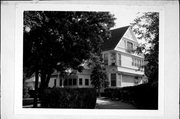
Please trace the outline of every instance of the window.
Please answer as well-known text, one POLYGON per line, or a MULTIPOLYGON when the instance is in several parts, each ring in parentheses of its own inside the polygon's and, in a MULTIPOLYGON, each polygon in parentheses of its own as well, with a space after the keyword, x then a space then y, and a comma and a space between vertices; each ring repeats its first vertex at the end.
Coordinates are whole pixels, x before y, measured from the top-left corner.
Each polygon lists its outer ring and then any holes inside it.
POLYGON ((134 58, 132 58, 132 66, 134 66, 134 58))
POLYGON ((132 60, 132 66, 134 66, 142 68, 143 66, 143 60, 134 58, 132 60))
POLYGON ((143 61, 142 59, 141 62, 141 66, 140 64, 141 67, 139 68, 143 69, 144 66, 143 61))
POLYGON ((135 66, 137 66, 137 60, 135 58, 135 66))
POLYGON ((116 73, 112 73, 111 76, 111 86, 116 86, 116 73))
POLYGON ((73 79, 73 85, 77 85, 77 79, 73 79))
POLYGON ((104 54, 104 64, 107 65, 108 65, 108 53, 104 54))
POLYGON ((82 85, 82 78, 79 78, 79 85, 82 85))
POLYGON ((111 65, 113 65, 113 67, 116 63, 116 54, 117 53, 113 52, 111 54, 111 65))
POLYGON ((121 86, 122 76, 121 74, 118 74, 118 85, 121 86))
POLYGON ((89 84, 89 79, 85 79, 85 85, 88 86, 89 84))
POLYGON ((140 68, 141 64, 141 61, 139 59, 138 61, 138 65, 140 68))
POLYGON ((67 79, 65 79, 64 82, 64 86, 67 86, 67 79))
POLYGON ((72 79, 70 77, 69 82, 70 87, 72 84, 72 79))
POLYGON ((119 62, 119 66, 121 66, 121 54, 118 54, 119 62))
POLYGON ((142 59, 141 64, 142 69, 144 66, 144 61, 142 59))
POLYGON ((133 50, 133 43, 127 41, 127 49, 129 50, 133 50))

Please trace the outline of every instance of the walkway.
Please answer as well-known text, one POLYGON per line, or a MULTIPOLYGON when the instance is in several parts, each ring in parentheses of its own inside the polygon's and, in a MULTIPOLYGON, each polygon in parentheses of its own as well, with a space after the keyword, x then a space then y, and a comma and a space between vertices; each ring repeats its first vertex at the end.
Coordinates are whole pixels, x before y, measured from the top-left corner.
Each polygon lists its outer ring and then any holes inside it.
POLYGON ((102 98, 97 98, 96 103, 96 109, 136 109, 136 107, 131 104, 126 103, 119 101, 113 101, 110 99, 105 98, 101 97, 102 98))

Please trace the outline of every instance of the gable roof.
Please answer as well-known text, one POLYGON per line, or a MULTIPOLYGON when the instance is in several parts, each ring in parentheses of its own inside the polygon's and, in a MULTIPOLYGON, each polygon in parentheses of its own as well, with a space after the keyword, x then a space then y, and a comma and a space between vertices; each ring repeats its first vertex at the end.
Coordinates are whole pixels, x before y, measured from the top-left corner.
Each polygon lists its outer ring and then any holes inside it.
POLYGON ((124 27, 123 27, 111 30, 111 38, 107 40, 108 39, 104 40, 104 41, 102 45, 102 51, 105 51, 114 49, 119 42, 120 40, 123 36, 129 27, 130 26, 126 26, 124 27))

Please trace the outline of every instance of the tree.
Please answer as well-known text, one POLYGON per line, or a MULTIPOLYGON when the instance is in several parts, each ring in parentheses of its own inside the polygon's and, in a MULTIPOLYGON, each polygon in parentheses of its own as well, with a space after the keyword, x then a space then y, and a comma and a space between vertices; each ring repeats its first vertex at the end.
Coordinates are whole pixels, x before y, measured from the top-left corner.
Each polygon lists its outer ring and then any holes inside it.
MULTIPOLYGON (((40 92, 47 87, 52 73, 56 70, 60 72, 65 72, 65 70, 71 68, 80 71, 82 70, 82 66, 80 64, 87 60, 91 58, 95 53, 100 52, 100 47, 103 40, 110 37, 110 33, 109 29, 114 26, 114 16, 107 12, 69 12, 47 11, 24 11, 24 43, 23 64, 23 68, 24 74, 28 77, 35 74, 36 79, 35 88, 37 94, 38 84, 38 76, 41 75, 40 92)), ((37 106, 36 97, 35 99, 35 107, 37 106)))
POLYGON ((100 64, 96 64, 93 69, 93 70, 91 74, 91 83, 94 87, 94 88, 98 89, 98 94, 100 97, 100 89, 104 87, 107 87, 108 85, 108 80, 107 75, 105 71, 105 68, 100 64))
POLYGON ((139 17, 134 20, 133 26, 133 30, 138 36, 138 38, 142 40, 145 39, 146 42, 142 44, 142 45, 138 47, 136 51, 139 53, 140 52, 144 52, 145 54, 145 61, 149 62, 145 65, 145 73, 148 78, 150 84, 151 83, 158 82, 158 66, 159 62, 158 58, 159 54, 159 13, 155 12, 145 12, 147 13, 143 13, 142 16, 139 17), (146 46, 148 45, 149 47, 146 46))

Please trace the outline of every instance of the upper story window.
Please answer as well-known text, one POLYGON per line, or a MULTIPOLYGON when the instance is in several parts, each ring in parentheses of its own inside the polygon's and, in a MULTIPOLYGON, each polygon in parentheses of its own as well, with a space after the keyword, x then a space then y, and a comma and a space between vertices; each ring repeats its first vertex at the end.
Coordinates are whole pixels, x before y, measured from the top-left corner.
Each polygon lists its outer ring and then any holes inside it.
POLYGON ((108 53, 105 53, 104 56, 104 64, 107 65, 108 65, 108 53))
POLYGON ((116 54, 117 53, 113 52, 111 54, 111 65, 113 65, 113 67, 116 63, 116 54))
POLYGON ((142 69, 144 64, 144 61, 142 59, 132 58, 132 66, 134 66, 142 69))
POLYGON ((133 43, 128 41, 127 42, 127 49, 129 50, 133 50, 133 43))

